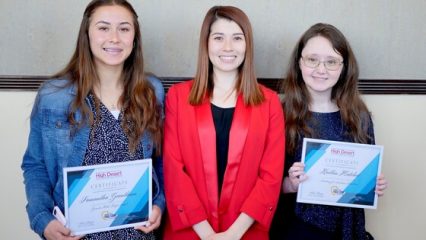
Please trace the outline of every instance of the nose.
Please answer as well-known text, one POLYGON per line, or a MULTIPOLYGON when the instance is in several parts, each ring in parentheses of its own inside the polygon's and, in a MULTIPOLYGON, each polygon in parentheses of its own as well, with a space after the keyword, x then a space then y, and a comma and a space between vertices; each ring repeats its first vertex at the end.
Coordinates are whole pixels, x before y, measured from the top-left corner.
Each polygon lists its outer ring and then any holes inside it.
POLYGON ((224 42, 223 50, 224 49, 226 51, 232 51, 232 40, 228 39, 227 38, 224 42))
POLYGON ((110 42, 115 43, 116 43, 120 40, 119 39, 118 31, 114 29, 113 29, 109 32, 111 33, 110 36, 110 42))
POLYGON ((321 73, 325 73, 327 70, 325 66, 325 62, 321 61, 317 67, 317 69, 316 67, 317 72, 321 73))

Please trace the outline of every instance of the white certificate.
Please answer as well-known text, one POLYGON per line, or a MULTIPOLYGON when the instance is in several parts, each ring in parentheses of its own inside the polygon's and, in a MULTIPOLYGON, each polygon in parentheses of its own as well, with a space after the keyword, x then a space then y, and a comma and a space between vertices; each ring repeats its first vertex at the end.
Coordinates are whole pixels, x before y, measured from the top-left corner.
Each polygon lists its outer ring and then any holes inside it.
POLYGON ((143 159, 134 161, 106 164, 87 166, 63 168, 64 188, 64 202, 66 225, 71 231, 73 235, 80 235, 129 227, 138 226, 146 224, 151 213, 152 205, 152 188, 151 184, 152 164, 152 159, 143 159))
POLYGON ((377 206, 377 194, 375 194, 376 179, 380 172, 383 152, 383 146, 332 141, 305 138, 303 142, 302 157, 302 161, 305 165, 305 173, 308 178, 299 185, 297 196, 297 202, 327 205, 375 209, 377 206))

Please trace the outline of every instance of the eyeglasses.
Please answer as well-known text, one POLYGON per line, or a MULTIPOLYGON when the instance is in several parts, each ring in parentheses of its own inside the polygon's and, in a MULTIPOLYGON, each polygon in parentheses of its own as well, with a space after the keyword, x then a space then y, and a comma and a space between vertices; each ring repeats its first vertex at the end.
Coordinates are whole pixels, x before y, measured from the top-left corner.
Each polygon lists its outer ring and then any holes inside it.
POLYGON ((326 69, 331 71, 335 71, 339 69, 340 65, 344 62, 336 58, 329 58, 324 61, 320 61, 320 60, 318 57, 314 56, 304 56, 306 57, 301 57, 302 61, 306 67, 313 68, 317 68, 321 62, 322 63, 323 63, 326 69))

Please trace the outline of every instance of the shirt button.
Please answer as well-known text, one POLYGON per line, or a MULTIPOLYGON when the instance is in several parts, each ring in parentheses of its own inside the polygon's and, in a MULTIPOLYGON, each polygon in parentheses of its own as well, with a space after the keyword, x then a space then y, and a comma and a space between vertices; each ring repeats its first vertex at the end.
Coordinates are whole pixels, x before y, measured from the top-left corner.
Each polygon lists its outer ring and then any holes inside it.
POLYGON ((61 121, 57 121, 56 124, 56 128, 61 128, 62 126, 62 122, 61 121))
POLYGON ((273 209, 273 207, 269 207, 269 211, 272 211, 273 209))

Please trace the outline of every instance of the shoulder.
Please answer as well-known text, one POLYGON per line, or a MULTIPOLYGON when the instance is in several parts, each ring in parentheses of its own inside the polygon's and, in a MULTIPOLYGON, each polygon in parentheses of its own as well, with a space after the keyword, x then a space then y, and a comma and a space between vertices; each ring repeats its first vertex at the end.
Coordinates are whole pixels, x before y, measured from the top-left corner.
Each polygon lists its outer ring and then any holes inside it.
POLYGON ((149 81, 150 83, 154 89, 156 97, 158 98, 160 102, 163 102, 164 98, 164 88, 162 83, 160 79, 157 77, 153 75, 147 75, 146 79, 147 79, 148 83, 149 81))
POLYGON ((40 87, 39 92, 40 95, 51 94, 59 94, 65 91, 68 91, 73 88, 72 87, 69 80, 65 79, 54 79, 50 80, 46 80, 40 87))
POLYGON ((274 104, 280 104, 280 100, 278 94, 274 91, 271 89, 264 86, 260 84, 259 85, 261 90, 263 94, 265 99, 265 103, 274 104))
POLYGON ((175 84, 171 87, 170 88, 168 92, 168 95, 174 95, 174 94, 178 95, 182 95, 186 97, 188 97, 190 91, 193 83, 193 80, 188 80, 175 84))
POLYGON ((40 88, 38 92, 37 100, 39 105, 51 108, 56 108, 64 106, 69 106, 69 104, 75 96, 75 88, 69 80, 65 79, 55 79, 51 80, 48 80, 43 83, 40 88))

